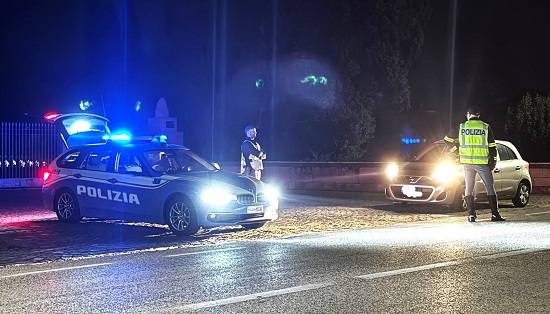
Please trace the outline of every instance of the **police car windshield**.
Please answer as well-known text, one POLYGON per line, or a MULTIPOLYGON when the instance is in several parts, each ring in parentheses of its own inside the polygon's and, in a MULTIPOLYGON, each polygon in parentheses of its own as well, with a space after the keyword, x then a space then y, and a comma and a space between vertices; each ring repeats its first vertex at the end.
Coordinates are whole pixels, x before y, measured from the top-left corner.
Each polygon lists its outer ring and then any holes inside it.
POLYGON ((143 154, 149 165, 153 170, 161 172, 174 173, 202 171, 213 171, 217 169, 205 160, 189 150, 183 149, 171 149, 167 148, 165 149, 161 149, 149 151, 145 151, 143 154))

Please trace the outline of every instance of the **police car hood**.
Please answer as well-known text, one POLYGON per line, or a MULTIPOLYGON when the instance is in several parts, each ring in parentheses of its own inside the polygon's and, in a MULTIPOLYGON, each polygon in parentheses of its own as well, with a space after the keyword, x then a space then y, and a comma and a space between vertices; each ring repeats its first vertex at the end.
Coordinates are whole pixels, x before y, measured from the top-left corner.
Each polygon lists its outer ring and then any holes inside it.
POLYGON ((185 180, 191 179, 195 181, 199 181, 205 185, 205 187, 215 187, 229 192, 238 193, 243 193, 243 190, 254 193, 261 192, 268 188, 266 184, 254 178, 232 172, 221 170, 217 171, 204 171, 190 172, 182 174, 170 174, 170 176, 176 179, 185 180))

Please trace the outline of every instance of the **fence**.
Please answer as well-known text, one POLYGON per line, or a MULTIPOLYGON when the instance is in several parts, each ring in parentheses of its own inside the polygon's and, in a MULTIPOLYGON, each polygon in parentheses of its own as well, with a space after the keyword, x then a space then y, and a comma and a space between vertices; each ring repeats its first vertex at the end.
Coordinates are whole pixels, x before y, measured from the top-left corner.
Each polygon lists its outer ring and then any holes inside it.
POLYGON ((8 123, 2 122, 0 126, 0 179, 25 178, 35 178, 39 177, 43 168, 61 152, 59 144, 58 134, 56 134, 54 125, 45 123, 8 123))

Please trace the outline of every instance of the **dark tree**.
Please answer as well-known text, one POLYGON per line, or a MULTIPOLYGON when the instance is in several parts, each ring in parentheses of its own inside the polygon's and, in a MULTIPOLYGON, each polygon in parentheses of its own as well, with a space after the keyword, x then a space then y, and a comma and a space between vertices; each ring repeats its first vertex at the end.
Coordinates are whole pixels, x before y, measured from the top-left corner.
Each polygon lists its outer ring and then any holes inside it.
POLYGON ((519 103, 508 108, 505 129, 508 139, 514 143, 520 151, 523 158, 532 162, 537 161, 547 161, 550 157, 550 96, 545 97, 538 94, 532 97, 530 93, 526 93, 519 103))
MULTIPOLYGON (((410 85, 408 79, 409 72, 414 60, 418 57, 423 41, 423 27, 431 13, 429 1, 404 1, 320 0, 315 2, 304 1, 284 3, 282 13, 281 52, 290 54, 296 60, 319 56, 331 64, 336 74, 330 77, 326 89, 309 100, 318 104, 295 115, 301 119, 288 123, 294 134, 304 134, 304 138, 312 138, 306 145, 311 158, 315 160, 346 161, 363 161, 369 156, 375 132, 388 134, 388 130, 395 130, 399 116, 410 110, 410 85)), ((386 141, 388 137, 376 135, 380 142, 386 141)), ((286 97, 286 103, 297 100, 286 97)))

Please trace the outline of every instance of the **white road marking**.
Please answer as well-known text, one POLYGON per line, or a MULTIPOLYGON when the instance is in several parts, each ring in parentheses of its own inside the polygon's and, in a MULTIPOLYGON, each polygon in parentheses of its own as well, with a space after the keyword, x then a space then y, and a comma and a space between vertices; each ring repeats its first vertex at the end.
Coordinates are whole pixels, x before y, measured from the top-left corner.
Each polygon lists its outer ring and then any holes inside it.
POLYGON ((260 298, 265 298, 304 291, 317 289, 325 287, 332 285, 332 283, 320 283, 318 284, 313 284, 305 285, 282 289, 247 295, 205 302, 184 305, 180 307, 175 308, 171 308, 171 311, 176 310, 195 310, 223 305, 243 302, 252 300, 260 298))
POLYGON ((211 253, 218 252, 236 250, 240 250, 245 248, 243 247, 238 247, 236 248, 229 248, 214 250, 203 251, 186 253, 169 255, 165 256, 166 257, 173 257, 182 256, 193 255, 211 253))
POLYGON ((416 272, 431 269, 444 267, 457 265, 465 262, 463 261, 448 261, 450 262, 445 262, 420 266, 395 270, 369 274, 365 275, 356 276, 353 278, 366 279, 373 279, 391 276, 407 273, 416 272))
POLYGON ((549 214, 550 212, 550 211, 545 211, 547 212, 542 212, 532 213, 524 214, 527 216, 541 215, 545 214, 549 214))
POLYGON ((524 254, 533 253, 541 251, 545 251, 545 249, 524 249, 522 250, 512 251, 500 253, 489 255, 480 256, 479 258, 482 259, 494 259, 504 257, 519 255, 524 254))
POLYGON ((74 269, 78 269, 85 268, 102 266, 111 264, 113 263, 103 263, 99 264, 93 264, 80 266, 70 267, 46 270, 23 273, 8 275, 0 277, 1 278, 5 278, 23 276, 37 274, 44 273, 55 272, 74 269))
MULTIPOLYGON (((266 298, 310 290, 318 289, 334 285, 334 283, 328 282, 323 283, 304 285, 288 288, 234 297, 198 303, 188 304, 176 307, 170 307, 170 312, 177 310, 191 311, 196 310, 249 301, 261 298, 266 298)), ((548 250, 546 249, 525 249, 495 254, 479 256, 473 258, 430 264, 407 268, 356 276, 354 278, 370 280, 380 278, 421 271, 438 268, 458 265, 480 259, 491 259, 530 253, 548 250)))

